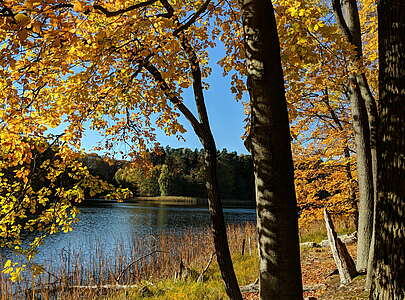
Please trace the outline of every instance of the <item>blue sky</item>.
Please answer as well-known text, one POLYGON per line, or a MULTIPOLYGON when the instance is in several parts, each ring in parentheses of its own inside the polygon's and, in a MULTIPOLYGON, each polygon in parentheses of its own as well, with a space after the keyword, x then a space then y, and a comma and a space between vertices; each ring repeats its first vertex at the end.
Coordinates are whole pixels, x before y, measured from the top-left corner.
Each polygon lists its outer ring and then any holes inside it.
MULTIPOLYGON (((219 59, 223 57, 224 49, 220 45, 210 50, 210 66, 212 69, 212 75, 206 80, 210 85, 210 89, 205 91, 205 98, 211 126, 218 150, 225 148, 230 152, 235 151, 240 153, 248 154, 244 146, 241 137, 244 131, 243 124, 243 120, 245 117, 243 113, 243 106, 241 102, 237 102, 230 90, 230 77, 223 77, 223 72, 221 67, 216 64, 219 59)), ((166 136, 163 131, 157 131, 157 137, 160 144, 164 147, 168 145, 174 148, 202 148, 201 144, 186 119, 180 118, 181 122, 188 131, 183 135, 186 141, 178 141, 175 136, 166 136)), ((96 144, 99 139, 98 135, 92 131, 87 131, 83 140, 83 146, 88 152, 96 144)), ((192 91, 188 90, 183 96, 186 104, 192 111, 195 111, 192 91)))

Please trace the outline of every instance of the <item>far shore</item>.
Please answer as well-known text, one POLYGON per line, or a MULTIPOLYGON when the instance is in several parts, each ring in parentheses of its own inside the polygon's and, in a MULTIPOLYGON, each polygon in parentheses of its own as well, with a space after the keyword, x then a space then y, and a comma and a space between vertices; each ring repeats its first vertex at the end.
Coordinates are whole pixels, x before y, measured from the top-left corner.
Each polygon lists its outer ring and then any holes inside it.
MULTIPOLYGON (((208 199, 200 197, 176 196, 143 196, 141 197, 135 197, 128 199, 122 202, 129 203, 133 203, 148 202, 157 204, 160 203, 168 205, 208 205, 208 199)), ((233 206, 254 207, 255 205, 254 201, 245 199, 221 199, 222 203, 227 206, 233 206)), ((86 199, 84 203, 89 203, 87 204, 96 203, 107 203, 111 202, 115 203, 120 201, 115 200, 97 199, 86 199)))

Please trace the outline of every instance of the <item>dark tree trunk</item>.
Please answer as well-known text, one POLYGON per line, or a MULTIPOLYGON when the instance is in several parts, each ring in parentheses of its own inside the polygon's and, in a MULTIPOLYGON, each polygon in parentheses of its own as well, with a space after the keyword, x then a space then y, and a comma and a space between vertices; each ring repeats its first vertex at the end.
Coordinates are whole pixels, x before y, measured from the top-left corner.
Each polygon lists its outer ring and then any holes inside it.
MULTIPOLYGON (((354 182, 351 169, 350 161, 346 163, 345 168, 347 179, 349 181, 349 185, 350 203, 354 211, 354 223, 356 231, 358 231, 358 223, 359 215, 358 206, 355 187, 354 186, 354 182)), ((350 151, 348 146, 346 146, 344 150, 344 155, 346 158, 350 158, 350 151)))
POLYGON ((252 108, 251 150, 253 158, 256 186, 256 195, 258 223, 260 267, 260 299, 269 299, 294 300, 303 298, 301 275, 298 233, 298 218, 294 182, 294 175, 290 141, 290 136, 287 106, 285 96, 283 75, 280 56, 280 49, 275 18, 271 1, 257 0, 241 0, 245 41, 245 48, 247 57, 248 83, 252 108))
POLYGON ((380 72, 379 76, 380 92, 380 113, 378 143, 379 164, 378 169, 378 195, 376 221, 374 278, 370 298, 376 300, 405 300, 405 186, 404 182, 405 174, 405 60, 405 6, 402 0, 380 0, 378 5, 379 41, 379 54, 380 72))
POLYGON ((212 222, 212 228, 214 244, 216 252, 217 260, 225 286, 226 293, 231 300, 242 300, 242 296, 234 270, 228 243, 226 228, 218 186, 217 169, 217 151, 214 138, 211 131, 209 120, 206 108, 203 90, 201 69, 198 60, 197 56, 189 41, 184 36, 180 36, 181 44, 188 57, 192 71, 194 98, 198 113, 199 121, 198 129, 196 133, 204 147, 205 153, 206 182, 206 186, 208 194, 208 201, 210 214, 212 222))
POLYGON ((144 63, 146 68, 172 103, 176 106, 189 121, 204 147, 205 155, 206 187, 207 187, 209 208, 212 224, 213 239, 216 252, 217 260, 225 286, 226 292, 231 300, 243 300, 234 270, 229 249, 225 222, 218 187, 216 145, 210 127, 203 91, 201 71, 198 61, 197 56, 188 40, 183 36, 181 36, 181 44, 188 57, 190 63, 192 67, 192 71, 194 98, 198 113, 198 120, 194 115, 170 90, 168 85, 157 68, 147 61, 144 63))
POLYGON ((219 194, 217 172, 217 153, 215 143, 209 128, 204 137, 200 139, 204 146, 205 152, 206 184, 208 195, 209 210, 212 222, 212 231, 217 260, 225 286, 226 292, 230 299, 234 300, 242 300, 242 296, 238 284, 236 276, 234 271, 229 248, 222 206, 219 194))

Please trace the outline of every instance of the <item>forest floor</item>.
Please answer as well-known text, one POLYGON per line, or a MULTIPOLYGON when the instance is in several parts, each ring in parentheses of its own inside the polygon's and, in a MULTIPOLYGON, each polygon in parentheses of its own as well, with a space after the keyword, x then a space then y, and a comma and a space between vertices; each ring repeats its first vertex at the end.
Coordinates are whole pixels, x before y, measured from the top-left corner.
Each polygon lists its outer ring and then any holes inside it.
MULTIPOLYGON (((340 286, 339 276, 329 247, 325 247, 321 248, 309 248, 301 249, 301 261, 303 281, 304 286, 316 288, 314 291, 304 292, 304 297, 313 297, 319 300, 333 300, 348 299, 353 300, 368 299, 368 292, 364 291, 365 280, 365 276, 361 275, 357 277, 347 286, 340 286)), ((356 245, 349 245, 348 249, 352 257, 355 258, 356 249, 356 245)), ((244 295, 247 300, 259 299, 257 292, 249 295, 244 295)))

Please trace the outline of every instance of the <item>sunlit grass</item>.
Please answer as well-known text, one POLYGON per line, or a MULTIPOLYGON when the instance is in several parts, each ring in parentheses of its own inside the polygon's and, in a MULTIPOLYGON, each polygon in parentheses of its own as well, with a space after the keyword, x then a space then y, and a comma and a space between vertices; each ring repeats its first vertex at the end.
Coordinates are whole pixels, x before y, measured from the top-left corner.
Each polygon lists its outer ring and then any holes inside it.
MULTIPOLYGON (((121 300, 128 299, 133 300, 144 299, 148 299, 152 300, 157 299, 180 299, 195 300, 206 299, 208 300, 227 299, 223 283, 218 266, 215 262, 208 271, 204 282, 198 282, 190 280, 178 280, 170 279, 159 281, 155 283, 147 282, 143 282, 138 288, 128 291, 119 293, 118 295, 108 298, 110 300, 121 300)), ((235 271, 240 285, 245 285, 254 282, 258 275, 258 259, 257 255, 248 255, 242 256, 239 254, 233 257, 235 271)))
MULTIPOLYGON (((325 224, 323 220, 316 220, 318 221, 313 221, 300 226, 300 243, 307 242, 314 242, 318 243, 323 240, 327 239, 327 234, 325 224)), ((334 217, 333 220, 336 232, 340 235, 344 234, 348 234, 353 232, 356 230, 354 225, 353 218, 347 217, 334 217)))

